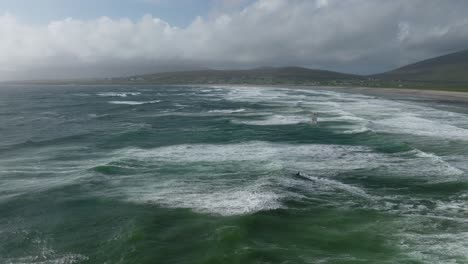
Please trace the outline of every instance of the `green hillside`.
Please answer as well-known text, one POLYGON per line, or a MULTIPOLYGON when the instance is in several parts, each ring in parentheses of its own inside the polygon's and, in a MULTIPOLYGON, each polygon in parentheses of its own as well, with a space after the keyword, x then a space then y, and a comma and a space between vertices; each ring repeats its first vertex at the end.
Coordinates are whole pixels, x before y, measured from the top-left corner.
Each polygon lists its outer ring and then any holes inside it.
POLYGON ((468 91, 468 50, 458 52, 426 60, 399 68, 385 73, 368 76, 362 76, 323 70, 310 69, 299 67, 290 67, 276 68, 268 67, 246 70, 204 70, 160 73, 122 78, 112 79, 112 82, 121 82, 167 84, 256 84, 269 85, 277 84, 300 85, 358 86, 369 87, 389 87, 450 90, 468 91))
POLYGON ((221 84, 317 84, 337 82, 342 80, 361 79, 361 76, 322 70, 315 70, 298 67, 289 67, 277 68, 265 67, 248 70, 209 70, 189 71, 160 73, 130 77, 125 80, 135 82, 169 84, 208 84, 212 83, 221 84))
POLYGON ((382 80, 396 80, 420 82, 424 82, 455 85, 458 84, 468 84, 468 50, 458 52, 426 60, 412 64, 381 74, 371 76, 371 77, 382 80))
POLYGON ((320 70, 297 67, 285 67, 279 68, 267 67, 245 70, 204 70, 169 72, 124 77, 80 80, 57 80, 23 81, 12 83, 45 84, 241 84, 264 85, 307 85, 340 86, 378 87, 401 88, 428 89, 462 91, 468 92, 468 50, 463 51, 426 60, 399 68, 385 73, 367 76, 348 74, 324 70, 320 70))

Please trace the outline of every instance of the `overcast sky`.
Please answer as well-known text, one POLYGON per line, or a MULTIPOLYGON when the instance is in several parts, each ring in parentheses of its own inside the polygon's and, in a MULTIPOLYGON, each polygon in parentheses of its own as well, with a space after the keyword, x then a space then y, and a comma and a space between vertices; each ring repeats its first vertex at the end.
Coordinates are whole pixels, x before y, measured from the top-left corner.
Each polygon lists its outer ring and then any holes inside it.
POLYGON ((6 0, 0 0, 0 80, 87 77, 103 77, 181 69, 210 68, 246 68, 262 66, 288 66, 293 65, 355 73, 377 73, 419 60, 468 48, 468 1, 464 0, 242 0, 6 0))

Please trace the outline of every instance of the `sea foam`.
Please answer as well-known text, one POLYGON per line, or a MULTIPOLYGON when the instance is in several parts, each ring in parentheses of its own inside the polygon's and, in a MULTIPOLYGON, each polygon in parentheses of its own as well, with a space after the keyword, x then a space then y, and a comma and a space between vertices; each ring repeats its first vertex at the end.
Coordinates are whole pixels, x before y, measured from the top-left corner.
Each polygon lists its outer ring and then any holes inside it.
POLYGON ((121 97, 136 96, 142 94, 139 92, 102 92, 104 93, 100 93, 96 94, 99 96, 106 97, 121 97))
POLYGON ((238 113, 245 112, 246 110, 242 108, 240 109, 227 109, 217 110, 213 110, 207 111, 210 113, 216 113, 225 114, 238 113))
POLYGON ((136 105, 151 104, 161 102, 160 100, 155 100, 151 101, 109 101, 110 104, 125 105, 136 105))
POLYGON ((394 174, 399 177, 416 166, 422 169, 415 171, 411 174, 431 180, 431 175, 441 177, 443 172, 449 176, 455 173, 446 163, 434 163, 433 157, 416 157, 412 159, 398 154, 390 155, 375 152, 371 149, 359 146, 321 145, 309 144, 303 145, 277 144, 257 141, 243 143, 218 145, 214 144, 180 145, 149 149, 130 148, 120 150, 112 154, 115 160, 137 162, 139 170, 157 173, 154 177, 144 174, 140 175, 141 179, 121 182, 113 186, 115 193, 124 194, 129 201, 154 203, 171 208, 189 208, 197 212, 210 213, 222 215, 233 215, 282 208, 284 199, 293 199, 294 195, 288 191, 290 184, 308 186, 311 192, 334 195, 338 192, 351 197, 374 199, 376 194, 370 193, 364 188, 341 182, 337 177, 340 173, 360 169, 382 170, 389 174, 394 174), (166 168, 178 167, 182 174, 160 175, 156 172, 166 168), (297 171, 301 171, 308 182, 296 184, 298 179, 291 179, 297 171), (187 176, 184 171, 190 172, 187 176))
POLYGON ((305 123, 309 123, 311 122, 311 118, 306 116, 288 115, 273 115, 262 119, 256 120, 248 120, 242 121, 238 120, 234 120, 235 123, 240 123, 248 125, 268 126, 275 125, 289 125, 305 123))
POLYGON ((390 133, 396 133, 411 134, 421 136, 433 137, 449 139, 468 140, 468 129, 461 128, 448 124, 427 119, 420 117, 409 115, 401 115, 397 117, 374 121, 376 125, 377 124, 380 131, 390 133))

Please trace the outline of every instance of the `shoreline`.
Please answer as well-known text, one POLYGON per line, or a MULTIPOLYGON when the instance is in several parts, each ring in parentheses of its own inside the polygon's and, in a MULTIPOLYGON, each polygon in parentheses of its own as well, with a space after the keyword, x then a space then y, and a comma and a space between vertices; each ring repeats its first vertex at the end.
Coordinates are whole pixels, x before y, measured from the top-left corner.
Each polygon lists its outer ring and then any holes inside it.
POLYGON ((421 99, 430 101, 434 101, 452 103, 468 104, 468 92, 447 91, 439 90, 406 89, 404 88, 383 88, 361 87, 344 87, 322 86, 306 86, 284 85, 224 85, 220 84, 219 86, 249 87, 270 87, 292 89, 315 90, 327 90, 347 93, 360 94, 372 96, 381 96, 388 99, 399 100, 414 100, 421 99))
MULTIPOLYGON (((468 89, 466 92, 442 90, 401 88, 362 87, 329 86, 284 85, 274 84, 270 85, 252 84, 174 84, 167 84, 167 86, 220 86, 243 87, 270 87, 292 89, 317 90, 327 90, 347 93, 360 94, 372 96, 381 96, 388 99, 399 100, 416 100, 420 99, 425 100, 451 103, 468 104, 468 89)), ((135 87, 140 86, 164 86, 164 84, 85 84, 50 84, 54 86, 131 86, 135 87)), ((11 84, 14 86, 29 86, 30 84, 11 84)), ((33 85, 39 85, 41 84, 31 84, 33 85)))
POLYGON ((358 93, 360 94, 376 96, 383 96, 387 98, 400 100, 419 99, 444 102, 453 102, 465 104, 468 103, 468 93, 466 92, 445 91, 435 90, 402 89, 396 88, 379 88, 357 87, 353 87, 333 88, 329 90, 334 90, 344 92, 358 93))

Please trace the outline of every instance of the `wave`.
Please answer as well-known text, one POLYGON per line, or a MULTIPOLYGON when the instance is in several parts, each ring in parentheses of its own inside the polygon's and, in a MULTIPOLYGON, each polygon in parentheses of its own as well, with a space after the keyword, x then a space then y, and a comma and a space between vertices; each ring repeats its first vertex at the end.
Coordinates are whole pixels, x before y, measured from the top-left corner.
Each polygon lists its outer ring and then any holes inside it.
POLYGON ((282 100, 280 99, 285 99, 294 100, 290 95, 289 97, 280 89, 275 88, 257 87, 232 87, 227 94, 223 95, 225 99, 230 101, 253 102, 277 102, 282 100))
POLYGON ((223 190, 218 190, 210 191, 195 185, 182 185, 176 183, 172 184, 166 184, 163 189, 156 187, 151 188, 146 187, 139 190, 134 190, 126 193, 130 196, 129 201, 135 202, 154 203, 171 208, 185 208, 194 210, 195 212, 213 214, 225 216, 249 214, 262 211, 278 209, 283 207, 279 200, 280 196, 274 192, 265 188, 260 184, 255 184, 248 186, 241 186, 234 188, 227 188, 223 190))
MULTIPOLYGON (((466 250, 468 247, 468 232, 455 232, 449 233, 451 232, 444 233, 424 234, 413 232, 398 232, 399 240, 399 245, 404 253, 412 259, 419 262, 426 263, 458 263, 457 259, 462 261, 460 263, 466 262, 464 260, 468 259, 468 251, 466 250)), ((422 224, 417 222, 413 225, 422 224)), ((406 231, 408 227, 402 229, 406 231)), ((418 227, 412 226, 413 229, 418 227)))
POLYGON ((4 256, 0 256, 0 263, 19 264, 69 264, 87 262, 90 258, 82 254, 68 253, 60 253, 49 245, 48 239, 44 238, 39 234, 42 232, 37 232, 32 230, 16 228, 11 228, 11 230, 5 232, 10 233, 6 237, 15 237, 15 240, 20 241, 27 241, 35 244, 29 252, 21 257, 5 258, 4 256))
POLYGON ((360 169, 379 169, 391 174, 406 175, 419 175, 424 177, 449 175, 460 175, 464 172, 455 168, 441 159, 437 162, 431 157, 420 157, 410 158, 404 153, 391 154, 379 153, 367 147, 361 146, 330 145, 316 144, 302 144, 297 145, 287 144, 269 143, 261 141, 253 141, 244 143, 221 145, 211 144, 177 145, 152 149, 126 148, 115 152, 113 156, 124 158, 130 157, 141 160, 147 161, 169 163, 182 163, 205 162, 214 163, 237 162, 253 162, 264 161, 273 162, 281 168, 314 172, 314 175, 327 176, 334 176, 336 172, 360 169))
POLYGON ((376 202, 366 205, 364 208, 398 216, 398 222, 393 222, 394 225, 392 230, 398 230, 391 236, 396 240, 403 253, 415 261, 422 261, 425 263, 453 263, 449 260, 460 259, 466 259, 468 256, 466 249, 468 246, 468 232, 463 232, 463 228, 468 222, 466 215, 468 210, 466 197, 446 197, 450 199, 442 199, 433 197, 429 198, 426 196, 418 198, 411 194, 404 195, 384 196, 379 198, 376 202), (435 228, 428 232, 428 226, 443 226, 443 228, 435 228))
POLYGON ((248 142, 239 144, 217 145, 182 145, 162 147, 153 149, 141 149, 135 148, 123 149, 113 153, 113 161, 132 162, 142 171, 152 171, 152 177, 142 174, 138 180, 133 177, 123 182, 121 177, 114 176, 118 186, 111 184, 114 195, 125 194, 127 201, 146 203, 153 203, 172 208, 189 208, 196 212, 214 214, 223 216, 255 213, 261 211, 285 208, 283 200, 296 199, 298 193, 291 193, 289 185, 305 185, 294 180, 291 171, 299 170, 309 175, 309 180, 312 184, 310 191, 313 196, 317 192, 333 195, 338 191, 354 197, 367 198, 367 194, 363 189, 328 178, 338 172, 368 167, 371 162, 379 160, 378 155, 365 147, 329 145, 296 145, 261 142, 248 142), (189 171, 190 178, 183 173, 169 176, 161 175, 156 177, 153 175, 163 168, 174 168, 175 165, 180 171, 189 171))
POLYGON ((243 121, 235 120, 232 122, 239 123, 249 125, 265 126, 278 125, 292 125, 297 124, 308 123, 312 122, 310 117, 302 116, 294 115, 296 116, 289 115, 291 116, 283 115, 273 115, 263 119, 259 120, 255 120, 243 121))
POLYGON ((0 257, 0 262, 4 263, 15 264, 65 264, 80 263, 85 262, 89 260, 89 258, 83 255, 77 254, 68 254, 57 256, 47 256, 44 252, 49 251, 54 252, 53 250, 49 249, 43 249, 43 251, 36 256, 30 256, 15 258, 7 258, 5 259, 0 257))
POLYGON ((29 147, 50 146, 56 144, 65 143, 70 141, 71 140, 76 140, 84 138, 93 134, 91 133, 80 133, 82 134, 66 135, 68 136, 56 137, 46 138, 39 140, 26 139, 26 140, 16 142, 12 142, 12 144, 4 145, 0 145, 0 151, 4 150, 13 149, 25 148, 29 147))
POLYGON ((370 132, 374 132, 373 130, 365 126, 361 127, 356 129, 354 129, 343 131, 344 134, 360 134, 370 132))
POLYGON ((125 105, 138 105, 149 104, 158 103, 162 101, 160 100, 155 100, 151 101, 109 101, 108 103, 112 104, 125 105))
MULTIPOLYGON (((414 154, 416 157, 428 160, 434 165, 437 165, 439 170, 443 173, 451 175, 463 175, 464 171, 452 165, 448 162, 447 162, 441 157, 433 153, 430 153, 424 152, 418 149, 411 150, 410 153, 414 154)), ((441 181, 445 179, 440 179, 441 181)))
POLYGON ((246 111, 246 110, 242 108, 243 109, 238 109, 230 110, 232 109, 216 110, 211 110, 207 112, 211 113, 221 113, 225 114, 238 113, 246 111))
POLYGON ((111 115, 109 114, 101 114, 91 113, 87 115, 88 117, 92 119, 97 118, 101 118, 108 117, 111 115))
POLYGON ((318 177, 301 173, 301 177, 302 177, 309 180, 321 185, 326 188, 332 188, 332 189, 344 191, 355 196, 359 196, 360 197, 369 199, 373 197, 367 193, 364 189, 351 185, 340 182, 336 180, 331 179, 322 177, 318 177))
POLYGON ((315 112, 320 113, 322 113, 328 116, 324 117, 323 118, 322 116, 321 121, 326 122, 344 122, 342 121, 349 122, 347 121, 354 122, 369 122, 369 120, 352 114, 352 113, 338 109, 333 109, 329 110, 320 110, 315 112))
POLYGON ((369 148, 357 146, 328 145, 314 144, 297 145, 285 144, 271 143, 260 141, 252 141, 238 144, 211 144, 177 145, 170 146, 153 149, 147 149, 131 148, 119 150, 115 154, 121 157, 132 157, 155 160, 181 162, 181 161, 188 162, 211 161, 216 162, 232 160, 233 161, 256 160, 261 160, 273 158, 281 158, 294 159, 302 157, 312 161, 317 157, 330 158, 326 161, 332 162, 333 157, 340 157, 344 158, 347 153, 355 153, 357 158, 363 158, 367 154, 373 154, 369 148))
POLYGON ((84 93, 75 93, 77 94, 71 94, 74 96, 85 97, 92 96, 90 94, 84 93))
POLYGON ((439 138, 463 140, 468 140, 468 129, 461 128, 451 125, 411 115, 401 116, 380 120, 375 121, 376 127, 382 132, 390 133, 407 134, 422 136, 435 137, 439 138))
POLYGON ((89 154, 83 154, 87 149, 82 146, 71 146, 55 145, 46 144, 40 148, 31 149, 27 153, 20 157, 13 156, 9 158, 3 158, 0 162, 0 192, 2 200, 20 195, 42 192, 53 189, 74 184, 90 175, 85 172, 89 169, 94 167, 103 162, 102 158, 86 159, 82 159, 89 154), (77 159, 70 159, 72 157, 77 159))
POLYGON ((100 93, 96 94, 99 96, 106 97, 121 97, 136 96, 142 94, 139 92, 102 92, 104 93, 100 93))

